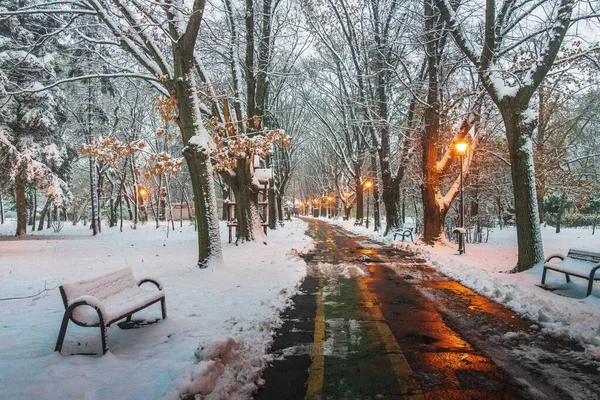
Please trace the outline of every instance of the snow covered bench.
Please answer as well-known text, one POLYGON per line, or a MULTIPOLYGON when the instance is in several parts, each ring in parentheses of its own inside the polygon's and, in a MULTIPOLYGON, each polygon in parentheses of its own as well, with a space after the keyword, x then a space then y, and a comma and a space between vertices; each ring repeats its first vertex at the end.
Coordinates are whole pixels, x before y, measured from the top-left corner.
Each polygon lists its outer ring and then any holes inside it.
POLYGON ((546 275, 548 270, 556 271, 565 274, 567 282, 571 282, 570 275, 589 280, 586 297, 591 294, 594 281, 600 280, 600 276, 595 276, 596 272, 600 267, 600 253, 574 249, 569 249, 567 256, 559 254, 554 254, 547 258, 545 261, 541 283, 543 286, 545 283, 546 275), (554 258, 562 260, 559 262, 550 262, 554 258))
POLYGON ((396 236, 400 235, 402 238, 403 243, 405 239, 405 238, 410 237, 411 243, 413 240, 413 229, 415 228, 409 227, 399 227, 393 230, 394 235, 393 240, 396 240, 396 236))
POLYGON ((108 350, 107 341, 107 327, 123 318, 127 318, 126 322, 130 322, 133 314, 161 300, 162 319, 166 318, 165 296, 163 286, 158 280, 151 278, 145 278, 138 281, 134 279, 131 268, 125 268, 101 276, 63 285, 59 287, 65 310, 64 315, 56 345, 55 351, 61 351, 69 320, 80 326, 93 327, 100 327, 103 355, 108 350), (147 282, 154 284, 158 290, 149 291, 141 288, 142 284, 147 282))

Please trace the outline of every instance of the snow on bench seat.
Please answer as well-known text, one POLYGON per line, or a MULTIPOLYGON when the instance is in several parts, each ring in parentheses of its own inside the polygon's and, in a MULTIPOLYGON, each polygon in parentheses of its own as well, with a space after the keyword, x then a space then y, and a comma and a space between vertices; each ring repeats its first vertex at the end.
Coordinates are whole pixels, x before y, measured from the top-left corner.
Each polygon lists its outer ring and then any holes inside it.
POLYGON ((596 272, 600 267, 600 253, 592 252, 584 250, 570 249, 566 257, 561 254, 553 254, 545 260, 541 284, 544 285, 546 279, 547 271, 550 270, 565 274, 566 282, 571 282, 570 275, 589 280, 588 284, 587 297, 591 294, 594 280, 600 280, 600 276, 595 276, 596 272), (559 259, 559 262, 549 262, 554 259, 559 259))
POLYGON ((131 268, 127 268, 99 276, 61 285, 60 290, 65 308, 65 312, 55 351, 60 352, 69 319, 76 324, 82 326, 94 327, 100 326, 102 335, 103 353, 107 351, 106 340, 106 327, 119 320, 125 318, 129 321, 134 313, 155 303, 161 301, 162 318, 166 318, 165 296, 163 286, 157 279, 147 277, 138 281, 134 278, 131 268), (150 290, 140 287, 143 283, 150 282, 156 286, 156 290, 150 290))

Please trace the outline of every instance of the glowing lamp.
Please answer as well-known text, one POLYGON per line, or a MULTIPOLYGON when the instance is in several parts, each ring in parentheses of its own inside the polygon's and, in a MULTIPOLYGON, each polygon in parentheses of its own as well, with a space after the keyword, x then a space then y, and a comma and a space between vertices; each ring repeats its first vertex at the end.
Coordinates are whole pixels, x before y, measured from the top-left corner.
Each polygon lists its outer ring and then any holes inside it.
POLYGON ((463 155, 465 154, 468 148, 469 144, 469 143, 463 140, 456 142, 454 146, 458 154, 463 155))

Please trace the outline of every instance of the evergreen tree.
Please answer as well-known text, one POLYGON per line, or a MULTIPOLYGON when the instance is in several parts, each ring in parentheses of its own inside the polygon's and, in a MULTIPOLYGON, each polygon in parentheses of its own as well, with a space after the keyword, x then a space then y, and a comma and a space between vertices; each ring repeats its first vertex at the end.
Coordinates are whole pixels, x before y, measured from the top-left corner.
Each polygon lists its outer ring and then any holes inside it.
MULTIPOLYGON (((57 76, 55 68, 58 46, 52 34, 59 26, 53 19, 42 14, 11 16, 0 21, 0 167, 4 172, 0 180, 2 186, 11 188, 15 191, 17 218, 17 235, 26 234, 27 216, 25 191, 28 185, 45 189, 55 205, 61 205, 70 197, 66 183, 59 176, 67 155, 66 149, 60 138, 60 126, 65 118, 61 111, 62 95, 58 88, 39 92, 32 92, 57 76)), ((16 9, 24 6, 23 1, 9 0, 0 7, 4 11, 16 9)))

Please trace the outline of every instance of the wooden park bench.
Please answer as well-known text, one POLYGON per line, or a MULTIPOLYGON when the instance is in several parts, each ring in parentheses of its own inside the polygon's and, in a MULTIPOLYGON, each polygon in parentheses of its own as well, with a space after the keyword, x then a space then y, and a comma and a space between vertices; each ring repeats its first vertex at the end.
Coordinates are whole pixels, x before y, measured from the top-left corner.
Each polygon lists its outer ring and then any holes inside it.
POLYGON ((166 319, 166 311, 164 287, 157 279, 147 278, 136 281, 130 267, 100 276, 62 285, 59 289, 65 307, 65 311, 56 346, 55 351, 61 351, 69 320, 80 326, 91 327, 100 327, 103 355, 108 350, 107 341, 107 327, 117 321, 126 318, 125 324, 130 323, 133 314, 159 301, 161 302, 162 319, 166 319), (154 284, 158 290, 149 291, 141 288, 142 284, 147 282, 154 284))
POLYGON ((411 243, 413 240, 413 227, 398 227, 393 231, 394 235, 393 240, 396 240, 396 236, 401 235, 403 243, 405 239, 406 238, 410 237, 411 243))
POLYGON ((587 297, 591 294, 594 280, 600 280, 600 276, 596 277, 596 272, 600 267, 600 253, 582 250, 573 249, 569 249, 567 256, 560 254, 553 254, 545 260, 541 283, 543 286, 545 283, 547 271, 551 270, 565 274, 567 283, 571 282, 570 276, 574 276, 588 280, 587 297), (550 262, 554 258, 562 260, 559 262, 550 262))

